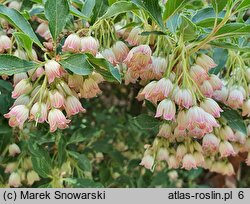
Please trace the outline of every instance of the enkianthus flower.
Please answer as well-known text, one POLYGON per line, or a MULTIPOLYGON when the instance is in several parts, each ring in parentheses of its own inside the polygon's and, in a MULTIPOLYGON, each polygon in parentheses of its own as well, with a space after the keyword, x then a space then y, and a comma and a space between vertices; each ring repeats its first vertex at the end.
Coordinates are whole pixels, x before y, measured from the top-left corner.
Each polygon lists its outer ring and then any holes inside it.
POLYGON ((248 116, 249 118, 250 114, 250 99, 248 99, 245 101, 244 102, 242 106, 242 116, 248 116))
POLYGON ((29 186, 33 185, 33 183, 40 180, 40 178, 38 174, 33 170, 31 172, 30 170, 27 174, 27 182, 29 186))
POLYGON ((62 107, 64 105, 65 101, 64 96, 56 89, 49 91, 49 102, 50 106, 54 108, 58 108, 58 109, 62 107))
POLYGON ((229 91, 228 100, 227 98, 227 103, 231 108, 236 109, 240 108, 243 105, 244 97, 245 99, 244 94, 240 88, 234 87, 229 91))
POLYGON ((204 54, 201 54, 201 55, 197 57, 196 62, 196 64, 200 65, 202 67, 208 72, 211 68, 215 68, 217 65, 214 61, 213 59, 208 56, 204 54))
POLYGON ((165 148, 159 148, 159 150, 157 152, 157 160, 160 161, 167 161, 169 157, 169 153, 167 149, 165 148))
POLYGON ((125 60, 129 52, 129 49, 125 43, 121 41, 118 41, 112 46, 112 50, 114 54, 117 61, 121 63, 122 62, 125 60))
POLYGON ((244 144, 246 141, 247 135, 244 134, 244 133, 240 131, 236 131, 235 134, 236 141, 240 143, 240 144, 244 144))
POLYGON ((12 187, 15 187, 16 188, 21 186, 22 185, 21 182, 21 178, 19 174, 15 172, 12 172, 9 178, 8 184, 12 187))
POLYGON ((174 90, 173 97, 174 100, 177 105, 183 108, 183 107, 187 109, 188 109, 192 106, 194 105, 195 101, 191 91, 188 89, 181 89, 178 87, 177 86, 174 90))
POLYGON ((80 51, 81 43, 81 38, 76 34, 70 34, 66 39, 62 48, 63 51, 66 52, 78 52, 80 51))
POLYGON ((232 155, 233 156, 236 154, 233 148, 233 147, 230 142, 226 141, 222 141, 219 146, 219 150, 221 157, 227 157, 232 155))
POLYGON ((38 78, 44 74, 45 70, 44 71, 43 67, 40 67, 36 69, 32 69, 28 71, 29 76, 32 77, 32 81, 34 81, 38 78))
POLYGON ((166 123, 162 124, 164 125, 161 125, 160 129, 157 135, 158 136, 168 138, 172 136, 172 129, 170 125, 166 123))
POLYGON ((83 85, 83 81, 84 81, 83 77, 79 75, 73 74, 74 75, 69 75, 68 78, 68 83, 69 87, 74 89, 75 91, 79 92, 82 85, 83 85))
POLYGON ((236 137, 232 129, 228 126, 223 126, 225 127, 220 128, 219 133, 220 137, 224 140, 232 141, 236 141, 236 137))
POLYGON ((198 166, 202 167, 205 163, 205 160, 203 154, 200 152, 197 151, 193 153, 193 158, 194 156, 197 166, 198 166))
POLYGON ((21 153, 21 151, 18 145, 14 143, 10 145, 9 146, 8 151, 9 149, 9 155, 13 157, 16 156, 16 155, 21 153))
POLYGON ((99 81, 100 83, 100 79, 96 74, 95 76, 91 76, 88 78, 84 80, 82 88, 80 89, 80 93, 82 98, 91 98, 96 97, 99 93, 100 95, 101 91, 98 85, 99 81))
POLYGON ((11 41, 9 37, 5 35, 1 35, 0 38, 0 53, 2 53, 6 50, 10 49, 12 45, 11 41))
POLYGON ((151 56, 152 52, 149 46, 147 45, 141 45, 136 47, 135 47, 130 50, 124 62, 127 66, 130 69, 136 71, 136 70, 138 71, 145 70, 150 63, 151 65, 152 61, 151 56))
POLYGON ((165 72, 167 68, 168 63, 166 59, 165 58, 157 57, 152 56, 152 64, 149 64, 149 68, 152 70, 155 75, 156 79, 160 79, 163 75, 165 72))
POLYGON ((45 73, 48 78, 48 80, 49 84, 53 82, 55 79, 56 78, 61 78, 62 76, 65 72, 59 63, 54 60, 50 60, 46 62, 45 67, 45 73))
POLYGON ((205 151, 216 152, 217 152, 217 151, 219 147, 220 141, 215 135, 210 133, 211 134, 207 134, 203 137, 202 142, 202 147, 205 151))
POLYGON ((99 48, 99 44, 98 40, 90 36, 86 37, 81 38, 81 52, 88 52, 95 56, 97 53, 99 48))
POLYGON ((68 123, 71 121, 67 119, 66 118, 62 112, 61 110, 57 109, 54 109, 50 110, 50 111, 48 115, 48 122, 50 126, 50 132, 54 132, 58 129, 56 128, 63 129, 68 128, 68 123))
POLYGON ((209 79, 208 73, 200 66, 198 65, 193 65, 190 70, 190 75, 194 81, 198 84, 202 84, 204 81, 209 79))
POLYGON ((14 103, 10 109, 11 109, 16 106, 19 105, 28 105, 30 101, 30 96, 26 94, 24 94, 20 96, 14 101, 14 103))
POLYGON ((12 98, 16 99, 17 98, 22 95, 28 93, 32 90, 32 85, 29 79, 22 79, 15 87, 12 93, 12 98))
POLYGON ((140 161, 140 165, 145 167, 147 169, 151 170, 154 164, 154 158, 150 155, 148 154, 143 157, 141 163, 140 161))
POLYGON ((48 24, 43 22, 44 23, 42 23, 37 27, 36 32, 37 33, 46 40, 50 40, 52 38, 49 28, 48 24))
POLYGON ((155 117, 159 117, 164 116, 162 117, 166 120, 173 120, 175 119, 176 107, 173 101, 172 101, 168 99, 163 99, 165 100, 161 101, 157 107, 157 109, 155 117))
POLYGON ((101 54, 105 59, 111 63, 111 64, 116 65, 118 64, 118 60, 117 62, 115 55, 112 50, 111 48, 107 49, 106 49, 101 52, 101 54))
POLYGON ((214 100, 210 98, 206 98, 205 100, 201 102, 200 107, 204 110, 209 113, 216 118, 219 118, 220 116, 220 112, 224 112, 223 111, 220 107, 214 100))
POLYGON ((29 76, 25 73, 17 73, 19 74, 14 74, 13 79, 13 86, 15 87, 21 80, 29 78, 27 77, 29 76))
POLYGON ((223 86, 221 90, 218 90, 214 91, 213 96, 214 99, 221 102, 226 103, 226 101, 228 97, 229 91, 227 87, 223 86))
POLYGON ((176 150, 176 155, 177 159, 181 160, 184 156, 185 155, 187 154, 187 149, 186 145, 182 144, 178 145, 178 146, 176 150))
POLYGON ((193 155, 191 154, 187 154, 183 157, 182 162, 182 168, 186 169, 187 170, 195 169, 197 168, 197 164, 195 159, 193 155))
POLYGON ((217 75, 211 74, 210 79, 208 80, 214 91, 217 90, 221 90, 223 86, 223 82, 221 80, 217 75))
POLYGON ((42 103, 36 102, 32 107, 30 111, 30 119, 33 120, 34 120, 39 123, 45 123, 43 122, 47 121, 48 109, 46 104, 44 103, 42 103))
POLYGON ((134 46, 139 45, 139 44, 144 42, 145 37, 141 36, 141 34, 143 30, 139 27, 134 27, 130 32, 128 38, 125 40, 132 46, 134 46))
POLYGON ((11 162, 10 164, 9 162, 5 168, 4 174, 5 173, 8 174, 6 173, 11 173, 15 171, 17 167, 17 163, 15 162, 11 162))
POLYGON ((216 172, 221 174, 224 175, 231 176, 235 174, 234 169, 231 163, 229 162, 226 163, 222 161, 216 161, 218 162, 214 162, 212 165, 211 169, 209 169, 213 172, 216 172))
POLYGON ((69 87, 67 83, 66 83, 62 80, 60 80, 59 83, 56 84, 56 87, 59 92, 63 95, 66 95, 64 94, 69 95, 73 95, 73 93, 71 89, 69 87))
POLYGON ((68 96, 65 101, 65 109, 68 117, 72 116, 73 115, 77 114, 81 112, 85 112, 86 111, 82 106, 80 102, 77 97, 70 95, 72 96, 68 96))
POLYGON ((23 105, 17 105, 11 109, 9 113, 4 115, 5 118, 9 118, 9 124, 12 128, 13 127, 19 126, 20 129, 22 129, 25 121, 28 119, 29 115, 29 110, 27 106, 23 105))
POLYGON ((200 87, 200 90, 204 96, 211 98, 213 95, 214 91, 212 86, 208 80, 205 80, 200 87))
POLYGON ((27 54, 22 50, 18 49, 14 52, 14 56, 18 57, 19 58, 27 60, 28 59, 27 54))
POLYGON ((169 159, 167 161, 169 169, 173 169, 171 168, 175 169, 179 168, 180 164, 180 163, 174 154, 170 154, 172 155, 169 155, 169 159))

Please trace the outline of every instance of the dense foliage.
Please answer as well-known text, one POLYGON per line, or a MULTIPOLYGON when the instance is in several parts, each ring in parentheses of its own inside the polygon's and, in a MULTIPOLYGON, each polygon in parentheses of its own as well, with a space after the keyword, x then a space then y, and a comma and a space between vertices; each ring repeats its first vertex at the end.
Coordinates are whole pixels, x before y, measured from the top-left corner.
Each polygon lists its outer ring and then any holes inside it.
POLYGON ((248 174, 250 162, 250 35, 250 0, 190 0, 168 0, 164 1, 150 0, 6 0, 0 3, 0 148, 0 183, 2 187, 197 187, 248 186, 250 182, 248 174))

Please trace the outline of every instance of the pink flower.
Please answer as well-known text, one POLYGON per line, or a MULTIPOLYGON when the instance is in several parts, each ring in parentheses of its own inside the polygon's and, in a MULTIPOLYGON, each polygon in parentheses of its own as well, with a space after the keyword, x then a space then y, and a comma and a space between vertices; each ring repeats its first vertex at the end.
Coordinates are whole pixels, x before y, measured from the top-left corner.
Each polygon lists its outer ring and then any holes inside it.
POLYGON ((220 112, 224 112, 223 111, 220 107, 214 100, 210 98, 206 98, 202 103, 201 101, 200 107, 204 110, 209 113, 216 118, 219 118, 220 116, 220 112))
POLYGON ((231 155, 234 156, 236 154, 233 148, 233 147, 230 142, 226 141, 222 141, 224 142, 221 142, 219 146, 219 150, 221 157, 227 157, 231 155))
POLYGON ((138 27, 134 27, 129 34, 128 38, 126 40, 131 46, 135 46, 138 45, 144 41, 145 37, 141 36, 142 29, 138 27))
POLYGON ((82 106, 80 102, 76 97, 71 95, 72 96, 68 96, 66 99, 65 104, 65 109, 67 113, 68 118, 69 117, 73 115, 78 114, 80 112, 85 112, 85 110, 82 106))
POLYGON ((112 50, 111 48, 107 49, 106 49, 101 52, 101 55, 112 64, 114 65, 118 64, 118 63, 116 59, 115 55, 112 50))
POLYGON ((177 158, 172 154, 173 155, 170 155, 167 161, 168 165, 169 170, 170 169, 175 168, 173 169, 179 168, 179 162, 177 158))
POLYGON ((34 120, 39 123, 43 123, 47 120, 48 110, 47 105, 44 103, 42 103, 36 102, 32 107, 30 111, 30 119, 34 120))
POLYGON ((23 127, 24 122, 28 119, 29 113, 29 109, 24 105, 18 105, 11 109, 9 113, 4 115, 5 118, 9 118, 9 125, 12 127, 20 126, 19 127, 21 130, 23 127))
POLYGON ((48 122, 50 126, 50 132, 54 132, 58 129, 56 128, 63 129, 68 128, 68 125, 66 124, 70 123, 70 120, 66 119, 66 118, 62 112, 61 110, 57 109, 52 109, 49 113, 48 118, 48 122))
POLYGON ((75 90, 79 92, 81 87, 82 87, 83 83, 84 80, 82 76, 74 74, 73 75, 69 75, 68 78, 68 83, 69 87, 74 89, 75 90))
POLYGON ((155 117, 159 117, 164 116, 162 117, 166 120, 174 120, 176 111, 176 108, 174 102, 168 99, 164 99, 166 100, 161 101, 157 107, 157 111, 155 117))
POLYGON ((112 50, 114 54, 117 61, 119 62, 123 62, 123 60, 125 60, 129 52, 129 49, 126 44, 121 41, 117 41, 112 47, 112 50))
POLYGON ((18 83, 24 79, 27 79, 28 77, 26 73, 17 73, 19 74, 14 74, 13 79, 13 86, 15 87, 18 83))
POLYGON ((12 44, 10 38, 9 37, 5 35, 1 35, 0 38, 0 53, 2 53, 6 50, 11 48, 12 44))
POLYGON ((46 62, 45 67, 45 73, 48 78, 48 82, 51 83, 56 79, 54 78, 59 78, 65 73, 63 69, 59 63, 54 60, 50 60, 46 62))
POLYGON ((186 169, 187 170, 195 169, 197 168, 197 164, 193 155, 191 154, 187 154, 183 157, 182 162, 182 168, 186 169))
POLYGON ((239 108, 243 105, 244 97, 243 93, 237 88, 232 88, 229 93, 227 101, 227 103, 230 107, 235 109, 239 108))
POLYGON ((153 72, 156 76, 157 79, 162 77, 162 76, 165 72, 167 67, 167 63, 168 64, 166 59, 165 58, 157 57, 152 57, 152 64, 149 65, 149 67, 153 72))
POLYGON ((31 91, 32 89, 32 85, 29 80, 30 79, 24 79, 20 81, 15 87, 13 92, 12 93, 12 98, 16 99, 16 97, 17 99, 20 95, 25 94, 31 91))
POLYGON ((89 77, 88 79, 85 79, 82 87, 80 91, 82 99, 83 98, 91 98, 96 97, 99 93, 100 95, 101 91, 98 85, 98 84, 93 78, 89 77))
POLYGON ((177 116, 177 120, 178 126, 177 126, 180 131, 182 131, 186 130, 188 124, 187 111, 186 113, 183 109, 182 111, 179 111, 177 116))
POLYGON ((165 161, 163 160, 167 161, 169 156, 169 153, 167 149, 165 148, 159 148, 158 152, 157 153, 157 160, 160 161, 165 161))
POLYGON ((11 108, 9 109, 11 109, 16 106, 19 105, 28 105, 30 101, 30 99, 29 95, 24 94, 24 95, 19 96, 15 101, 11 108))
POLYGON ((153 82, 148 83, 138 95, 137 97, 139 101, 140 99, 142 100, 146 99, 154 102, 155 103, 157 102, 157 98, 156 101, 153 97, 152 99, 153 92, 156 87, 157 83, 156 81, 151 81, 153 82))
POLYGON ((248 135, 246 135, 243 133, 239 131, 236 131, 235 133, 236 141, 240 143, 241 144, 245 144, 247 136, 248 135))
POLYGON ((81 38, 76 34, 70 34, 66 39, 62 48, 63 51, 65 52, 69 51, 70 52, 78 52, 80 50, 81 44, 81 38))
POLYGON ((201 66, 197 65, 193 65, 195 66, 192 66, 190 70, 190 74, 192 78, 196 83, 201 84, 206 80, 210 79, 209 78, 208 74, 207 74, 206 70, 204 70, 201 66))
POLYGON ((217 90, 221 90, 223 86, 223 82, 221 80, 217 75, 211 74, 209 81, 209 82, 211 85, 214 91, 217 90))
POLYGON ((200 152, 197 151, 193 153, 193 156, 196 162, 196 165, 199 166, 203 166, 205 164, 205 160, 203 154, 200 152))
POLYGON ((16 188, 22 185, 21 183, 21 179, 19 174, 15 172, 11 173, 11 174, 9 178, 8 184, 11 186, 12 186, 16 188))
POLYGON ((129 68, 125 74, 125 78, 124 76, 125 81, 125 85, 128 85, 130 83, 134 83, 132 84, 136 83, 136 82, 140 75, 138 74, 140 73, 134 72, 131 70, 129 68))
POLYGON ((42 23, 37 27, 36 32, 37 33, 46 40, 48 40, 52 38, 51 34, 50 33, 49 27, 47 23, 42 23))
POLYGON ((207 134, 203 137, 202 141, 202 145, 203 149, 207 151, 216 152, 218 150, 220 141, 214 134, 207 134))
POLYGON ((131 49, 128 55, 124 61, 124 62, 128 67, 129 69, 136 70, 145 70, 149 64, 153 63, 152 62, 151 56, 152 52, 149 46, 147 45, 141 45, 136 47, 135 47, 131 49))
POLYGON ((206 55, 205 54, 201 54, 196 60, 196 64, 197 64, 204 68, 207 72, 212 68, 216 67, 217 65, 214 61, 213 59, 206 55))
POLYGON ((185 156, 187 152, 187 148, 184 144, 180 144, 180 146, 179 144, 176 150, 176 155, 177 159, 181 160, 184 156, 184 154, 185 156))
POLYGON ((194 100, 192 94, 192 92, 188 89, 179 89, 179 87, 177 87, 174 91, 173 97, 175 102, 178 106, 187 108, 187 109, 194 105, 194 100))
POLYGON ((164 123, 160 128, 159 132, 158 132, 157 136, 165 137, 166 138, 170 137, 172 134, 172 130, 170 125, 166 123, 164 123))
POLYGON ((145 168, 150 170, 151 169, 152 169, 154 163, 154 159, 151 155, 147 155, 143 157, 141 162, 140 165, 145 167, 145 168))
POLYGON ((213 88, 209 82, 208 80, 205 80, 201 86, 200 87, 201 92, 205 95, 204 96, 211 98, 213 95, 213 91, 214 93, 213 88))
POLYGON ((55 89, 49 92, 49 98, 51 107, 57 108, 61 108, 64 104, 65 101, 64 96, 57 90, 55 89))
POLYGON ((213 96, 214 99, 218 101, 223 102, 225 103, 228 97, 229 92, 227 88, 223 86, 221 90, 218 90, 214 91, 213 96))
POLYGON ((245 101, 242 106, 242 116, 248 116, 249 118, 250 114, 250 99, 249 99, 245 101))
POLYGON ((99 47, 99 43, 98 40, 90 36, 86 37, 83 37, 81 40, 81 52, 89 52, 94 55, 96 55, 98 51, 99 47))
POLYGON ((11 173, 15 171, 17 167, 17 163, 15 162, 10 162, 12 163, 8 163, 5 169, 4 173, 9 174, 7 173, 11 173))
POLYGON ((44 69, 41 67, 40 67, 36 69, 32 69, 28 71, 30 77, 31 76, 32 77, 32 81, 34 81, 42 75, 44 74, 44 69))

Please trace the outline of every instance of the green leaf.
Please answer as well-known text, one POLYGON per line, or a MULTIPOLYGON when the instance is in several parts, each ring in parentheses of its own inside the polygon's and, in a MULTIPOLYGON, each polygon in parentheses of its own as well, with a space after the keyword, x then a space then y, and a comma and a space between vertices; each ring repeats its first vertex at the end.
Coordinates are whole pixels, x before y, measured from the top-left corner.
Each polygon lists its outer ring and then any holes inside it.
POLYGON ((39 67, 39 64, 37 64, 33 62, 24 60, 14 56, 10 55, 0 55, 0 75, 5 75, 3 74, 10 75, 11 75, 19 73, 26 72, 32 69, 39 67))
POLYGON ((242 1, 238 6, 236 9, 236 11, 239 11, 245 9, 249 9, 250 7, 250 0, 242 0, 242 1))
POLYGON ((92 172, 92 166, 88 158, 84 154, 80 154, 76 152, 68 151, 69 154, 73 157, 74 157, 77 162, 78 165, 80 169, 86 172, 92 172))
POLYGON ((163 21, 162 16, 162 11, 160 6, 159 5, 158 1, 154 0, 132 0, 133 3, 137 5, 137 6, 141 8, 148 13, 151 18, 163 29, 164 29, 163 21))
POLYGON ((51 159, 48 153, 49 152, 45 150, 41 147, 37 145, 35 141, 31 140, 29 140, 28 143, 28 147, 30 152, 32 156, 31 157, 33 169, 42 177, 44 178, 48 178, 51 174, 52 167, 51 163, 51 159))
POLYGON ((141 128, 142 129, 152 129, 159 126, 160 122, 155 118, 146 114, 142 114, 134 118, 134 120, 135 124, 141 128))
POLYGON ((83 76, 88 75, 92 73, 93 69, 92 65, 88 62, 87 57, 88 59, 87 55, 83 54, 73 54, 75 55, 71 55, 66 59, 59 62, 62 66, 63 67, 68 70, 74 73, 74 74, 83 75, 83 76))
POLYGON ((43 46, 37 37, 28 21, 17 11, 13 9, 10 9, 2 5, 0 5, 0 17, 6 18, 5 19, 19 30, 21 31, 30 37, 38 46, 43 47, 43 46))
POLYGON ((60 166, 66 161, 67 157, 66 146, 66 142, 64 137, 62 136, 61 136, 59 141, 58 144, 58 161, 60 166))
POLYGON ((90 57, 89 59, 88 59, 91 64, 97 69, 95 70, 104 76, 104 78, 105 78, 110 81, 113 81, 114 79, 121 83, 121 76, 119 70, 113 66, 110 62, 106 61, 105 59, 99 58, 90 57))
POLYGON ((174 15, 181 9, 190 1, 186 0, 168 0, 166 4, 165 5, 165 11, 163 15, 163 20, 167 20, 172 16, 174 15))
POLYGON ((230 107, 227 107, 223 108, 224 113, 223 111, 221 114, 223 118, 224 117, 227 121, 228 124, 232 129, 237 130, 245 134, 246 136, 247 134, 247 129, 243 119, 241 115, 235 110, 228 108, 230 107))
POLYGON ((103 185, 102 184, 89 179, 77 178, 67 178, 63 180, 68 183, 70 185, 75 188, 103 188, 103 185))
POLYGON ((96 0, 86 0, 84 5, 82 9, 82 11, 83 15, 84 15, 89 18, 90 18, 93 13, 92 13, 96 3, 96 0))
POLYGON ((47 0, 45 6, 45 15, 49 22, 49 26, 51 34, 55 42, 61 32, 65 26, 66 25, 66 21, 68 17, 70 9, 69 10, 69 5, 67 0, 47 0))
POLYGON ((20 32, 16 32, 14 33, 13 34, 13 35, 16 39, 19 45, 24 48, 27 52, 29 56, 32 56, 32 48, 33 42, 31 38, 27 35, 24 33, 20 32))
POLYGON ((138 10, 138 7, 132 3, 131 2, 123 1, 119 1, 115 3, 110 6, 107 11, 101 18, 102 19, 110 18, 114 16, 119 14, 128 12, 136 10, 138 10))
POLYGON ((176 33, 177 30, 181 24, 182 20, 180 16, 180 15, 177 14, 172 16, 168 19, 167 24, 167 28, 171 31, 169 32, 176 33))
POLYGON ((228 0, 212 0, 211 2, 213 7, 216 12, 217 13, 218 13, 224 9, 228 2, 228 0))
POLYGON ((75 16, 79 18, 85 19, 87 20, 90 19, 81 12, 73 6, 71 4, 70 7, 70 13, 75 16))
POLYGON ((76 132, 75 131, 73 135, 72 135, 67 143, 67 145, 70 144, 74 144, 85 141, 86 140, 86 136, 85 138, 82 133, 77 131, 76 132))
POLYGON ((93 9, 92 14, 91 22, 94 23, 97 19, 98 18, 104 15, 109 7, 109 5, 108 0, 95 0, 95 5, 93 9))
POLYGON ((242 46, 244 47, 239 46, 239 44, 232 43, 226 42, 210 42, 209 44, 214 46, 226 49, 230 49, 239 51, 244 52, 248 52, 250 50, 250 46, 242 46))
POLYGON ((217 66, 209 71, 210 74, 215 74, 215 75, 219 73, 225 66, 228 59, 228 51, 227 49, 215 48, 213 54, 213 58, 215 62, 217 65, 217 66))
POLYGON ((146 31, 141 33, 142 36, 155 35, 167 35, 167 34, 161 31, 146 31))
POLYGON ((196 30, 197 32, 197 28, 195 24, 185 16, 182 16, 182 22, 180 28, 182 35, 183 33, 183 38, 185 41, 189 41, 193 40, 197 37, 196 30))
POLYGON ((218 38, 231 37, 235 37, 237 35, 249 35, 250 31, 250 25, 249 25, 242 23, 229 23, 225 25, 215 34, 215 35, 218 40, 218 38))

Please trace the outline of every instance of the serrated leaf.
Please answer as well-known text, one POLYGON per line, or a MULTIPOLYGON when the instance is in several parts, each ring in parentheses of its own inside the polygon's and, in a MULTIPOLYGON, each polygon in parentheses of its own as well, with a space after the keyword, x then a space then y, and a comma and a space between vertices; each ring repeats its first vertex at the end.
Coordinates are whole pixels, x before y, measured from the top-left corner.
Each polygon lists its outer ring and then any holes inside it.
POLYGON ((39 64, 29 61, 24 60, 14 56, 10 55, 0 55, 0 75, 5 75, 3 74, 10 75, 11 75, 19 73, 26 72, 32 69, 39 67, 39 64))
POLYGON ((138 6, 140 8, 141 8, 148 13, 151 18, 163 29, 164 29, 163 21, 162 16, 162 11, 160 5, 159 7, 159 2, 154 0, 132 0, 132 2, 138 6))
POLYGON ((189 1, 187 0, 168 0, 166 4, 165 5, 165 10, 163 16, 163 20, 167 20, 172 16, 175 14, 186 5, 189 1))
POLYGON ((55 42, 61 32, 65 26, 66 25, 66 21, 68 17, 70 11, 68 1, 66 0, 47 0, 45 4, 45 15, 49 22, 49 28, 52 36, 55 42))
POLYGON ((88 62, 87 57, 88 59, 87 55, 83 54, 75 54, 73 55, 69 55, 71 56, 66 59, 58 62, 62 65, 60 66, 64 67, 67 71, 68 70, 74 73, 74 74, 83 75, 83 76, 88 75, 92 73, 93 69, 92 65, 88 62))
POLYGON ((138 7, 134 4, 130 2, 124 1, 119 1, 115 3, 110 6, 107 11, 101 18, 102 19, 110 18, 114 16, 119 14, 128 12, 136 10, 138 10, 138 7))
POLYGON ((16 10, 8 8, 3 5, 0 5, 0 17, 4 17, 10 24, 14 25, 17 29, 21 31, 30 37, 38 46, 43 47, 41 43, 37 37, 28 21, 16 10))

